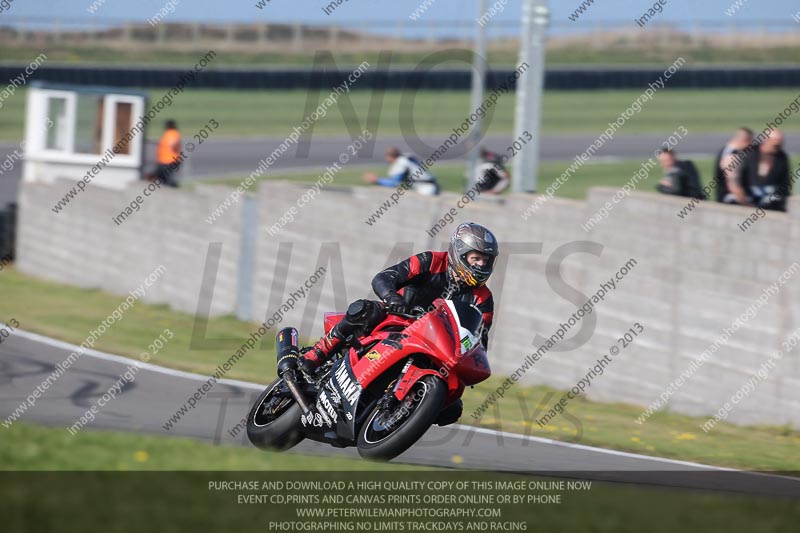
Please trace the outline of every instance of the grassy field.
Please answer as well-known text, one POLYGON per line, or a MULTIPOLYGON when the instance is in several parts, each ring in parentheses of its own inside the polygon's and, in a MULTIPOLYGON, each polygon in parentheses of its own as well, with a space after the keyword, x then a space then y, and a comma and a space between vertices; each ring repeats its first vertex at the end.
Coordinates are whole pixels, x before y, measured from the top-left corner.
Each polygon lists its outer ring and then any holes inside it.
MULTIPOLYGON (((585 199, 588 188, 601 186, 620 187, 629 182, 643 162, 635 160, 628 160, 609 162, 594 162, 590 160, 556 191, 556 196, 575 199, 585 199)), ((464 164, 448 164, 436 164, 432 171, 439 181, 444 191, 463 192, 465 180, 464 175, 464 164)), ((383 175, 386 170, 385 166, 368 166, 348 169, 337 174, 331 184, 341 186, 366 185, 362 177, 364 172, 373 172, 383 175)), ((552 183, 570 166, 571 162, 548 162, 540 163, 539 180, 540 190, 544 190, 552 183)), ((310 172, 275 174, 268 177, 263 177, 258 181, 283 180, 304 183, 314 183, 320 178, 320 173, 310 172)), ((637 191, 653 191, 662 174, 660 166, 651 170, 647 179, 637 181, 637 191)), ((694 161, 698 168, 704 183, 710 181, 713 159, 699 159, 694 161)), ((245 176, 212 180, 209 183, 237 186, 244 180, 245 176)))
MULTIPOLYGON (((800 471, 800 432, 781 427, 742 427, 722 422, 708 435, 697 427, 706 420, 663 411, 640 426, 634 421, 643 409, 633 405, 600 403, 577 399, 569 404, 569 417, 557 418, 542 429, 532 419, 560 397, 561 392, 549 388, 518 385, 481 418, 477 424, 486 427, 627 451, 733 467, 766 470, 800 471)), ((151 359, 154 364, 206 373, 228 358, 256 327, 228 317, 210 319, 207 335, 212 338, 224 337, 231 340, 216 349, 199 350, 190 348, 193 320, 192 315, 172 311, 163 306, 152 306, 138 303, 98 340, 94 348, 135 358, 167 326, 176 335, 167 348, 151 359)), ((48 335, 74 343, 80 343, 97 324, 119 305, 120 297, 93 290, 84 290, 38 280, 22 275, 10 266, 0 272, 0 320, 18 319, 23 329, 48 335)), ((267 346, 251 351, 229 372, 228 377, 263 383, 269 382, 274 374, 274 354, 271 340, 267 346)), ((466 392, 464 423, 472 423, 470 415, 497 386, 502 378, 496 377, 466 392)))
POLYGON ((290 453, 265 452, 251 447, 218 446, 189 438, 165 437, 107 431, 83 430, 73 436, 61 428, 48 428, 18 422, 9 428, 3 428, 0 440, 0 470, 84 471, 127 471, 178 470, 219 471, 238 470, 259 471, 280 470, 303 471, 336 470, 408 470, 412 467, 393 464, 381 464, 355 459, 336 457, 322 457, 290 453))
MULTIPOLYGON (((187 137, 214 118, 221 124, 214 137, 267 136, 286 137, 328 94, 320 92, 318 100, 312 92, 309 112, 305 111, 309 97, 305 91, 258 91, 186 90, 158 115, 148 134, 153 139, 159 137, 163 120, 174 117, 187 137)), ((682 125, 691 133, 730 132, 743 124, 759 130, 798 95, 794 90, 665 90, 643 105, 642 111, 628 120, 618 135, 646 133, 669 134, 682 125)), ((402 91, 387 91, 383 96, 380 113, 373 116, 377 126, 369 125, 378 136, 401 135, 400 116, 409 117, 417 134, 448 134, 470 115, 469 93, 465 91, 422 91, 404 96, 402 91)), ((640 90, 613 91, 547 91, 543 101, 542 135, 579 134, 599 134, 640 96, 640 90)), ((333 106, 314 124, 313 135, 346 135, 348 123, 358 132, 366 127, 372 92, 354 90, 349 94, 355 114, 344 117, 341 112, 343 101, 333 106)), ((0 118, 0 141, 20 141, 23 134, 25 91, 19 90, 5 101, 0 118)), ((487 114, 485 130, 492 134, 511 133, 513 129, 514 94, 501 95, 490 121, 487 114)), ((800 125, 796 113, 781 125, 785 131, 799 131, 800 125)), ((165 93, 162 89, 148 90, 154 104, 165 93)))
MULTIPOLYGON (((554 483, 555 478, 525 478, 507 473, 451 471, 353 460, 285 454, 271 454, 244 448, 218 447, 186 439, 145 437, 131 434, 85 431, 73 438, 60 430, 17 424, 0 438, 0 466, 11 471, 0 471, 0 497, 3 503, 4 531, 50 533, 101 531, 111 533, 150 531, 155 523, 160 531, 280 531, 266 524, 278 522, 304 524, 308 531, 341 531, 345 528, 314 528, 315 519, 301 518, 297 510, 308 505, 298 502, 240 501, 240 497, 318 494, 319 509, 379 509, 381 504, 359 504, 344 499, 353 495, 398 494, 390 489, 363 491, 349 488, 348 482, 435 482, 505 482, 536 481, 554 483), (222 488, 231 482, 266 483, 338 482, 348 488, 331 490, 222 488), (325 503, 322 494, 334 494, 343 497, 342 503, 325 503)), ((491 490, 484 493, 561 496, 558 504, 493 504, 484 507, 501 510, 503 523, 524 523, 543 531, 590 531, 598 533, 622 533, 692 531, 759 533, 791 531, 800 518, 800 509, 793 500, 713 491, 681 490, 664 487, 592 481, 581 490, 491 490)), ((337 523, 354 523, 353 530, 416 531, 408 521, 404 528, 388 526, 396 521, 358 517, 337 519, 337 523)), ((466 525, 471 519, 458 517, 434 523, 450 525, 448 531, 495 531, 500 529, 456 529, 455 524, 466 525)), ((428 490, 401 491, 405 494, 476 494, 475 490, 428 490)), ((440 509, 447 506, 432 504, 414 506, 420 509, 440 509)))

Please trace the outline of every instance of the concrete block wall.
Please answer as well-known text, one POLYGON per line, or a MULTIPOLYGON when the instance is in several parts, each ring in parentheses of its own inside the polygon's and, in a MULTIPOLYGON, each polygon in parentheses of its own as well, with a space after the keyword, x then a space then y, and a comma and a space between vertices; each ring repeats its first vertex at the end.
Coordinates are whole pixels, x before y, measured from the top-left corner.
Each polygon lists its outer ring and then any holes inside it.
MULTIPOLYGON (((307 190, 307 186, 272 181, 255 193, 259 208, 255 268, 253 321, 271 316, 308 277, 323 265, 328 272, 279 324, 297 326, 304 338, 321 334, 323 312, 343 309, 354 299, 373 296, 368 283, 378 270, 420 250, 442 248, 458 221, 471 220, 490 226, 501 241, 501 249, 534 252, 505 255, 490 283, 497 305, 489 353, 495 374, 511 374, 534 349, 535 336, 548 337, 631 258, 637 263, 610 293, 523 377, 525 382, 572 388, 636 321, 646 329, 642 335, 618 354, 603 375, 594 379, 586 394, 593 399, 649 405, 743 312, 798 259, 792 245, 800 235, 800 202, 793 198, 789 214, 769 213, 743 233, 737 226, 752 211, 704 201, 682 220, 677 214, 687 201, 649 193, 634 193, 613 207, 608 216, 587 233, 581 227, 616 193, 616 189, 592 188, 586 202, 551 198, 527 221, 520 217, 535 197, 522 194, 468 204, 445 229, 432 238, 426 233, 460 198, 456 193, 430 198, 407 194, 371 225, 365 222, 391 194, 390 189, 325 187, 274 236, 267 231, 307 190), (567 340, 582 328, 583 343, 572 347, 567 340)), ((119 293, 135 286, 160 263, 168 270, 146 300, 167 303, 180 310, 196 312, 210 243, 223 243, 213 295, 212 315, 235 311, 242 205, 233 206, 211 226, 204 220, 229 191, 218 187, 160 191, 119 228, 110 220, 137 194, 136 186, 123 191, 91 190, 76 198, 61 214, 49 209, 64 192, 67 183, 24 185, 21 198, 18 254, 21 271, 81 286, 94 286, 119 293)), ((696 415, 711 415, 734 395, 800 325, 799 270, 669 400, 669 409, 696 415)), ((800 425, 800 346, 782 358, 728 416, 733 422, 800 425)))
POLYGON ((143 190, 141 183, 118 191, 95 186, 78 195, 58 214, 50 209, 75 182, 57 180, 54 184, 26 183, 21 187, 17 242, 17 266, 22 271, 50 280, 122 294, 141 285, 146 277, 161 264, 167 270, 148 291, 143 300, 150 303, 165 303, 180 311, 195 313, 209 245, 213 242, 221 243, 222 249, 211 309, 212 315, 230 313, 235 305, 241 216, 226 216, 211 227, 204 220, 229 190, 218 188, 200 188, 194 193, 162 188, 146 199, 139 209, 117 226, 113 220, 143 190))

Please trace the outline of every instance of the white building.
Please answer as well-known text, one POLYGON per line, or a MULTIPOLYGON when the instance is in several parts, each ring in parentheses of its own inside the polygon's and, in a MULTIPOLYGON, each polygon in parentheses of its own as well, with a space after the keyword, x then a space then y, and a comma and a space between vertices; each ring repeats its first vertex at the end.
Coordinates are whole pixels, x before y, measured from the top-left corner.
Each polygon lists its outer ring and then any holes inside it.
POLYGON ((147 93, 113 88, 34 82, 27 93, 23 181, 52 181, 60 177, 75 181, 91 176, 87 183, 114 188, 124 188, 128 183, 141 179, 144 163, 145 131, 140 122, 147 102, 147 93))

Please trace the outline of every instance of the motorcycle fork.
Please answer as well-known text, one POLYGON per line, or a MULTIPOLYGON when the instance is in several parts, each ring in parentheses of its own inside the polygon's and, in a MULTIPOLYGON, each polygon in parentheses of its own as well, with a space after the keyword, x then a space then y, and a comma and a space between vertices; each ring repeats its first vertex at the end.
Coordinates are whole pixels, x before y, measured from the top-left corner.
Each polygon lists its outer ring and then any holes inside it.
POLYGON ((395 394, 395 387, 399 380, 395 378, 387 387, 384 393, 377 401, 377 407, 382 410, 391 410, 395 408, 401 402, 397 398, 395 394))
POLYGON ((283 377, 284 383, 292 396, 300 407, 303 412, 303 415, 307 415, 311 411, 311 407, 297 383, 295 374, 292 370, 284 373, 283 377))

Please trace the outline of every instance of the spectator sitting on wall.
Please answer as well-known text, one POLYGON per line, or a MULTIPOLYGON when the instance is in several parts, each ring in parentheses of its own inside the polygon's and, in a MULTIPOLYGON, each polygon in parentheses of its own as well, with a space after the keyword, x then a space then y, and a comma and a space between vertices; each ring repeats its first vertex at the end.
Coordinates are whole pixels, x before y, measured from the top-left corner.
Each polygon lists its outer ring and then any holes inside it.
POLYGON ((480 148, 480 160, 476 168, 476 174, 474 178, 474 182, 481 194, 499 194, 507 188, 510 180, 509 175, 503 164, 503 159, 501 155, 494 153, 483 147, 480 148))
POLYGON ((390 165, 388 177, 379 177, 373 173, 364 174, 364 179, 369 183, 390 187, 397 187, 403 184, 407 184, 413 190, 423 195, 439 195, 440 189, 435 177, 422 167, 417 157, 412 154, 401 154, 397 147, 390 147, 385 152, 385 161, 390 165))
POLYGON ((165 130, 158 144, 157 151, 157 162, 156 177, 160 179, 165 184, 172 187, 178 187, 178 182, 175 176, 180 167, 183 157, 181 153, 181 137, 174 120, 167 120, 165 124, 165 130))
POLYGON ((749 128, 743 127, 738 129, 732 138, 719 153, 715 162, 714 177, 716 184, 716 201, 724 203, 746 205, 750 205, 750 199, 747 193, 748 185, 752 180, 755 152, 753 145, 753 132, 749 128))
POLYGON ((706 196, 702 190, 699 174, 693 162, 689 160, 678 160, 674 151, 670 147, 665 147, 658 152, 658 158, 664 171, 664 175, 655 188, 662 193, 705 200, 706 196))
POLYGON ((773 130, 761 143, 757 152, 756 167, 753 179, 748 186, 754 205, 765 209, 786 211, 786 198, 791 194, 790 167, 789 159, 783 148, 783 134, 778 130, 773 130))

